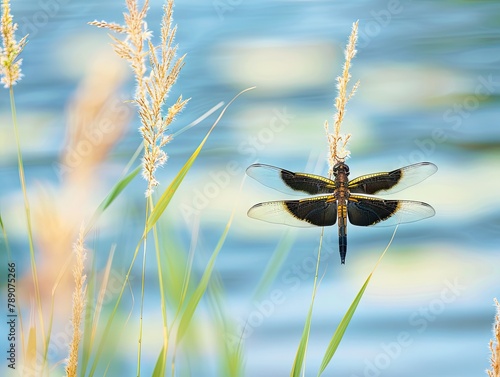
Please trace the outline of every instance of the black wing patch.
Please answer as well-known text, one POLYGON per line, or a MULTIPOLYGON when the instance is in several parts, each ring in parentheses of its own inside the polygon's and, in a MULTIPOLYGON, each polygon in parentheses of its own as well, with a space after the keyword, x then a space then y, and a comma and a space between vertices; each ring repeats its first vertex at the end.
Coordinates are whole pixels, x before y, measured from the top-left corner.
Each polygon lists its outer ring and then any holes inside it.
POLYGON ((392 226, 403 223, 407 223, 417 221, 434 216, 435 212, 432 206, 423 202, 404 200, 387 200, 361 195, 351 195, 348 202, 348 216, 351 224, 361 226, 392 226))
POLYGON ((437 166, 429 162, 422 162, 391 171, 392 172, 383 172, 365 175, 359 177, 354 179, 349 182, 349 189, 351 193, 370 194, 380 194, 378 195, 391 194, 400 191, 416 184, 424 180, 437 171, 437 166))
POLYGON ((300 173, 296 173, 283 169, 269 165, 261 164, 253 164, 246 169, 247 174, 261 183, 266 186, 288 194, 297 195, 309 194, 312 195, 332 193, 335 189, 335 182, 324 177, 310 174, 300 173))
POLYGON ((248 211, 248 216, 254 218, 268 222, 282 224, 299 227, 324 226, 335 225, 337 218, 337 205, 334 197, 330 195, 328 196, 323 196, 298 200, 282 201, 274 201, 261 203, 254 206, 248 211))

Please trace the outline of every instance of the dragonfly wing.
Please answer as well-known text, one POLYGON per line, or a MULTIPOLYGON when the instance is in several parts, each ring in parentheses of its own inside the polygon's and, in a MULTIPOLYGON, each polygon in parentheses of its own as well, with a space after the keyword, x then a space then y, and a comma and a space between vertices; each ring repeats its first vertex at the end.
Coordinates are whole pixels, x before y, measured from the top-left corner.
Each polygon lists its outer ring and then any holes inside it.
POLYGON ((298 195, 308 194, 312 195, 333 193, 335 187, 335 182, 324 177, 310 174, 300 173, 296 173, 283 169, 269 165, 261 164, 253 164, 246 169, 246 174, 264 185, 287 194, 298 195))
POLYGON ((419 183, 433 174, 438 170, 437 166, 429 162, 422 162, 391 171, 392 172, 383 172, 365 175, 359 177, 354 179, 349 182, 349 189, 351 193, 370 194, 370 195, 375 194, 382 195, 395 193, 402 190, 419 183))
POLYGON ((257 219, 272 223, 283 224, 298 227, 327 226, 335 225, 337 217, 337 205, 334 197, 330 195, 328 196, 323 196, 298 200, 282 201, 274 201, 261 203, 254 206, 248 211, 248 216, 257 219))
POLYGON ((394 226, 398 224, 418 221, 435 215, 435 211, 432 206, 424 202, 403 200, 386 200, 368 196, 360 195, 351 195, 348 202, 348 217, 351 224, 361 226, 394 226))

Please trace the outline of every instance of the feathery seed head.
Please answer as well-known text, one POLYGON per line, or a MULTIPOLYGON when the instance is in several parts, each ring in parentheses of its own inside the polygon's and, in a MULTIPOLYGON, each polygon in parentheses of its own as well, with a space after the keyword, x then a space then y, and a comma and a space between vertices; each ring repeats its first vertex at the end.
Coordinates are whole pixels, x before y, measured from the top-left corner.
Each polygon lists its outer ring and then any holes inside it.
POLYGON ((160 34, 161 38, 160 44, 156 46, 151 42, 151 33, 145 20, 148 8, 148 0, 144 4, 140 11, 136 0, 126 0, 128 12, 124 14, 125 25, 119 25, 102 21, 95 21, 90 24, 126 35, 123 40, 112 37, 114 49, 119 56, 128 61, 134 73, 137 86, 134 101, 137 105, 141 124, 139 131, 143 137, 144 149, 144 155, 142 161, 143 168, 142 175, 148 184, 146 196, 150 195, 155 187, 159 184, 155 177, 156 169, 167 162, 167 155, 161 148, 172 139, 164 134, 177 114, 183 109, 187 102, 180 97, 169 109, 164 117, 162 110, 172 87, 176 81, 183 65, 184 55, 176 60, 177 47, 174 43, 176 28, 173 24, 173 0, 169 0, 164 7, 164 14, 162 18, 160 34), (149 72, 145 61, 149 63, 149 72))
POLYGON ((17 58, 22 51, 27 42, 27 35, 22 38, 18 43, 15 39, 15 32, 17 29, 18 25, 13 22, 13 18, 10 12, 10 0, 2 0, 2 13, 0 21, 0 31, 2 39, 2 47, 0 49, 0 82, 3 83, 5 88, 9 88, 16 84, 22 77, 21 68, 22 59, 17 58))
POLYGON ((349 157, 350 153, 346 146, 351 134, 340 134, 341 126, 344 116, 347 103, 352 97, 356 91, 360 82, 356 82, 348 94, 347 86, 351 78, 349 70, 351 65, 351 61, 355 56, 357 52, 355 48, 357 40, 358 20, 353 25, 351 34, 348 43, 344 52, 345 58, 345 62, 343 68, 342 76, 337 77, 336 87, 338 92, 334 105, 336 112, 334 116, 333 129, 332 131, 327 120, 324 126, 326 131, 329 148, 328 160, 330 169, 330 176, 333 172, 333 166, 339 162, 343 162, 349 157))

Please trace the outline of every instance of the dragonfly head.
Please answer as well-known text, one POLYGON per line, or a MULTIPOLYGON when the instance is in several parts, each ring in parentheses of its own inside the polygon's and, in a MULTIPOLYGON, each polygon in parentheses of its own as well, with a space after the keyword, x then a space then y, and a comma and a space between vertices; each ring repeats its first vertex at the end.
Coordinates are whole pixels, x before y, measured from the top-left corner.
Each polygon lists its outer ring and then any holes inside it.
POLYGON ((345 163, 341 162, 338 163, 333 166, 333 172, 334 176, 337 176, 339 174, 345 174, 347 177, 349 174, 349 168, 345 163))

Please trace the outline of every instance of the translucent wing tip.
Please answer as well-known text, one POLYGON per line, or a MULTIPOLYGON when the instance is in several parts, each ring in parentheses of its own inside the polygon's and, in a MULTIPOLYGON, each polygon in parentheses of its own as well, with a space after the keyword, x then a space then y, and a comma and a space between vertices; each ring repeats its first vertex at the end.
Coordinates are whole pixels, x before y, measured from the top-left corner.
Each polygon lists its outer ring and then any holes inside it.
POLYGON ((437 172, 438 170, 438 168, 434 163, 430 162, 423 162, 415 165, 418 165, 425 166, 429 176, 437 172))

